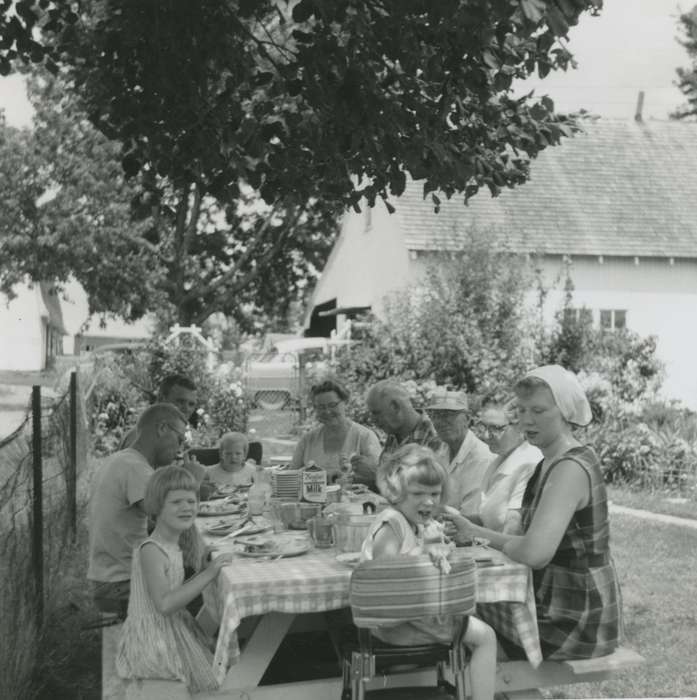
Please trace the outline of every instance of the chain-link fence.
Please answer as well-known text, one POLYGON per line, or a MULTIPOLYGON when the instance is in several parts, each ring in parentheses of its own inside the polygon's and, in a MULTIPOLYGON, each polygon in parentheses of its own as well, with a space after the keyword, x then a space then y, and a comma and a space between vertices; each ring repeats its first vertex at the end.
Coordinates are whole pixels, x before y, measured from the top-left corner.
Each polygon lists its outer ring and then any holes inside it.
POLYGON ((68 389, 58 399, 42 397, 40 386, 33 386, 31 404, 21 425, 10 435, 0 440, 0 526, 3 534, 0 540, 0 618, 2 625, 0 636, 0 698, 22 698, 26 693, 36 659, 37 644, 43 623, 44 605, 47 595, 61 575, 61 559, 74 541, 77 529, 78 505, 86 488, 87 460, 87 426, 78 375, 72 372, 68 389))

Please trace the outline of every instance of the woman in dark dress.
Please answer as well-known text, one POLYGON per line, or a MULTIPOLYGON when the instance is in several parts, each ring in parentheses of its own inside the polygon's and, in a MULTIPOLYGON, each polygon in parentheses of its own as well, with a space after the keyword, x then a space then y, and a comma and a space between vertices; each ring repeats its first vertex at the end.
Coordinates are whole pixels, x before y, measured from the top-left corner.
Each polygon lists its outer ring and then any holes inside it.
MULTIPOLYGON (((542 450, 543 457, 528 483, 522 504, 523 536, 506 535, 476 525, 450 510, 446 516, 456 527, 456 539, 464 540, 474 536, 487 538, 492 546, 501 550, 511 558, 532 567, 542 654, 547 659, 587 658, 609 654, 618 646, 621 628, 621 610, 619 589, 614 565, 610 557, 607 497, 598 457, 591 447, 582 445, 573 435, 572 427, 587 425, 591 419, 590 406, 576 376, 558 365, 548 365, 529 372, 516 386, 519 427, 528 442, 542 450)), ((499 638, 510 658, 524 657, 522 650, 509 640, 499 638)))

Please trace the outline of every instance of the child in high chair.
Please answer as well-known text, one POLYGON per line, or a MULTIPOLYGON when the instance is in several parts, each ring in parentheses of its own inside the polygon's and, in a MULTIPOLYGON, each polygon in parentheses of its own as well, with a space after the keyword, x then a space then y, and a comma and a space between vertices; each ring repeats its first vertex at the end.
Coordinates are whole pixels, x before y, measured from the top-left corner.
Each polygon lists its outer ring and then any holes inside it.
POLYGON ((153 532, 135 551, 132 566, 130 599, 117 654, 116 667, 119 676, 126 679, 147 679, 178 680, 184 682, 191 692, 218 689, 212 666, 212 656, 205 637, 194 619, 186 609, 186 605, 203 591, 218 575, 220 569, 231 561, 232 553, 222 554, 204 565, 204 548, 194 523, 198 506, 198 483, 188 471, 180 467, 171 466, 158 469, 148 483, 144 499, 144 509, 156 522, 153 532), (198 572, 191 578, 184 582, 184 562, 198 572))
MULTIPOLYGON (((361 561, 401 555, 414 556, 429 553, 435 565, 442 567, 448 550, 441 543, 431 547, 426 542, 429 531, 442 532, 434 519, 447 497, 449 476, 431 449, 415 444, 406 444, 378 467, 377 486, 391 505, 377 515, 362 545, 361 561)), ((472 700, 490 700, 494 695, 497 642, 494 630, 480 619, 469 616, 463 643, 471 650, 472 700)), ((390 644, 403 645, 452 643, 456 630, 454 619, 449 616, 410 621, 393 627, 380 627, 372 631, 374 636, 390 644)))
POLYGON ((217 486, 248 486, 252 484, 255 472, 255 463, 246 461, 249 448, 248 438, 244 434, 237 432, 228 432, 221 437, 219 442, 220 462, 210 467, 205 477, 217 486))

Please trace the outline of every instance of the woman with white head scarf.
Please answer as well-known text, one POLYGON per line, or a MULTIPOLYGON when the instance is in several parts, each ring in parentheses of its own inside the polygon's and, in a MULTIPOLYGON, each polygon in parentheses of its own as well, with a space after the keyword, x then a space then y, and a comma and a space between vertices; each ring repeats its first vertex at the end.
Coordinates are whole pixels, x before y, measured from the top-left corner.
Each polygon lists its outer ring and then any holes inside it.
MULTIPOLYGON (((445 516, 457 527, 456 539, 463 540, 475 536, 487 538, 492 546, 500 549, 513 559, 532 567, 541 645, 544 658, 559 659, 596 657, 611 653, 618 646, 621 627, 621 606, 616 574, 610 555, 607 496, 598 458, 592 447, 582 445, 573 434, 573 427, 587 425, 592 417, 589 403, 575 375, 556 364, 534 369, 516 384, 518 426, 529 443, 539 448, 543 456, 529 481, 523 498, 521 511, 523 535, 515 536, 497 532, 475 525, 454 511, 445 516)), ((508 639, 499 638, 509 657, 519 657, 523 651, 508 639)))

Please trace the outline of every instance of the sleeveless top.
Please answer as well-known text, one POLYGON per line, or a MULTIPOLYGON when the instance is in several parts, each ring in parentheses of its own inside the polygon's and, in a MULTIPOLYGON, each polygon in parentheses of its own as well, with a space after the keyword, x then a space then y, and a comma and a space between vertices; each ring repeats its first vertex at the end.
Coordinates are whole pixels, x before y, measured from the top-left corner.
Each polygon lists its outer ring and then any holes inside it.
POLYGON ((541 645, 544 658, 553 659, 588 658, 610 654, 619 644, 621 631, 621 599, 615 568, 610 555, 607 494, 598 458, 594 450, 586 445, 570 449, 551 465, 544 477, 540 480, 542 461, 538 465, 528 483, 522 502, 522 523, 524 533, 528 529, 538 506, 541 494, 550 474, 563 460, 570 460, 581 466, 588 476, 590 485, 589 504, 575 512, 551 561, 545 567, 533 571, 533 580, 541 645))
POLYGON ((177 680, 184 682, 191 692, 218 689, 219 685, 215 677, 212 664, 212 653, 208 650, 205 637, 190 613, 184 608, 165 616, 158 611, 148 593, 140 562, 140 550, 145 544, 152 543, 167 556, 166 575, 171 590, 180 586, 185 578, 181 548, 148 538, 133 552, 131 586, 127 618, 124 623, 117 653, 116 669, 119 676, 126 679, 177 680))
POLYGON ((381 449, 377 435, 370 429, 349 419, 349 426, 341 449, 336 452, 326 452, 324 448, 324 426, 322 425, 307 432, 300 438, 292 462, 293 468, 301 468, 312 461, 327 472, 328 483, 332 483, 332 477, 342 474, 339 459, 340 452, 349 456, 353 453, 373 457, 376 462, 380 455, 381 449))
MULTIPOLYGON (((455 619, 447 616, 434 616, 389 626, 381 626, 370 631, 378 639, 391 644, 403 646, 439 643, 448 644, 452 642, 456 631, 455 619)), ((375 534, 384 525, 392 528, 400 539, 399 555, 410 556, 417 556, 424 553, 422 527, 416 532, 404 515, 394 507, 388 507, 376 515, 362 546, 361 553, 361 561, 373 560, 373 545, 375 534)))

